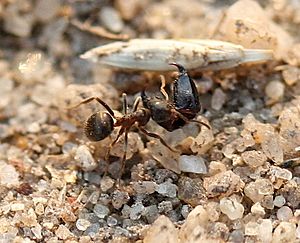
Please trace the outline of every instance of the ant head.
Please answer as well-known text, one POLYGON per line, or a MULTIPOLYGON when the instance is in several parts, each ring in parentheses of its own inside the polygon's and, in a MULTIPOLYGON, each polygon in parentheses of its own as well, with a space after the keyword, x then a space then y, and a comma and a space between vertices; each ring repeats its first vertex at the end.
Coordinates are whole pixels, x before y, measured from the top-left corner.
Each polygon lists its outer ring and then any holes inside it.
POLYGON ((88 118, 85 124, 84 129, 85 134, 89 140, 94 141, 99 141, 104 139, 112 133, 114 126, 114 122, 112 117, 109 113, 105 112, 96 112, 88 118))

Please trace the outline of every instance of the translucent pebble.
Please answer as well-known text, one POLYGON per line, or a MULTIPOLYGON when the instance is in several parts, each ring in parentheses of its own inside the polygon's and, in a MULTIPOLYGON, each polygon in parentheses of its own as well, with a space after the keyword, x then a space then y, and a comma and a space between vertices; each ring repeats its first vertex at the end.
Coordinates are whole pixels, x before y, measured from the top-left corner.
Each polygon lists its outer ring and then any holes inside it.
POLYGON ((259 215, 265 215, 265 211, 264 209, 258 201, 257 203, 253 204, 255 205, 252 205, 251 209, 251 213, 259 215))
POLYGON ((70 237, 72 236, 72 234, 69 229, 65 226, 63 225, 59 225, 59 226, 55 232, 55 235, 60 239, 65 240, 70 237))
POLYGON ((254 222, 247 222, 249 223, 245 224, 245 235, 254 236, 254 235, 258 235, 259 231, 259 227, 258 223, 254 222))
POLYGON ((238 219, 243 217, 244 209, 243 205, 238 202, 234 199, 228 198, 222 198, 220 201, 220 209, 222 212, 223 213, 227 215, 229 219, 234 220, 238 219))
POLYGON ((291 209, 287 206, 282 206, 284 207, 279 208, 277 212, 277 218, 282 221, 288 221, 293 217, 293 213, 291 209))
POLYGON ((143 212, 145 208, 142 203, 137 203, 133 205, 130 210, 130 216, 129 214, 130 219, 135 220, 139 219, 142 215, 143 212))
POLYGON ((119 14, 114 8, 110 7, 103 7, 100 12, 99 17, 103 25, 109 30, 113 32, 117 33, 121 32, 124 26, 124 24, 119 14))
POLYGON ((181 155, 179 158, 179 167, 182 172, 186 172, 203 174, 207 174, 207 168, 204 160, 201 156, 185 155, 181 155))
POLYGON ((263 199, 265 195, 272 195, 274 191, 273 184, 267 179, 262 179, 260 178, 255 181, 256 182, 251 182, 246 185, 244 189, 244 191, 247 197, 249 197, 254 203, 259 202, 263 199))
POLYGON ((111 178, 107 176, 105 177, 103 177, 100 182, 100 187, 103 192, 106 192, 113 187, 115 181, 111 178))
POLYGON ((243 153, 242 154, 242 158, 246 164, 247 164, 251 167, 258 167, 263 165, 267 161, 267 157, 260 151, 256 151, 255 150, 251 151, 246 151, 243 153))
POLYGON ((274 206, 278 207, 282 207, 286 202, 285 198, 282 196, 280 195, 275 197, 273 202, 274 204, 274 206))
POLYGON ((25 205, 22 203, 14 203, 12 204, 11 205, 11 211, 21 211, 25 209, 25 205))
POLYGON ((279 81, 275 80, 268 83, 265 89, 266 94, 271 100, 276 101, 280 99, 283 96, 285 87, 284 84, 279 81))
POLYGON ((76 226, 78 230, 83 231, 84 231, 91 225, 90 221, 89 221, 85 219, 78 219, 76 222, 76 226))
POLYGON ((258 237, 262 242, 263 243, 270 243, 272 239, 272 234, 273 230, 272 221, 271 219, 261 219, 260 221, 259 219, 258 233, 258 237))
POLYGON ((16 170, 15 167, 0 160, 0 185, 6 186, 8 187, 17 186, 19 183, 19 174, 16 170))
POLYGON ((92 155, 89 149, 86 145, 82 145, 77 148, 74 159, 78 162, 81 168, 85 171, 90 171, 96 168, 98 164, 97 164, 92 155))
POLYGON ((221 110, 221 109, 226 101, 226 94, 221 90, 223 89, 217 88, 216 88, 213 94, 211 102, 211 106, 213 109, 218 111, 221 110))
POLYGON ((292 85, 299 81, 300 77, 300 69, 298 67, 292 66, 286 66, 282 72, 282 75, 284 80, 286 84, 291 86, 292 85))
POLYGON ((285 222, 281 222, 276 228, 273 234, 273 239, 272 243, 293 242, 295 242, 296 236, 296 225, 293 223, 285 222))
POLYGON ((190 206, 188 205, 183 205, 181 209, 181 215, 186 219, 188 215, 191 210, 190 206))
POLYGON ((229 240, 229 241, 233 243, 237 243, 244 242, 244 232, 241 230, 234 230, 230 233, 229 240))
POLYGON ((42 226, 39 224, 38 223, 35 227, 31 228, 31 230, 34 235, 37 239, 41 239, 43 238, 42 233, 42 226))
POLYGON ((162 215, 157 219, 147 231, 143 242, 146 243, 167 242, 177 243, 178 241, 178 233, 174 225, 170 220, 170 219, 165 216, 162 215))
POLYGON ((112 216, 108 216, 107 221, 108 226, 114 226, 118 224, 118 220, 114 217, 112 216))
POLYGON ((172 182, 166 181, 168 182, 165 182, 161 184, 159 184, 157 189, 156 190, 159 194, 163 195, 163 196, 172 198, 176 197, 177 191, 177 187, 176 185, 171 183, 172 182))
POLYGON ((291 180, 293 176, 292 172, 286 169, 281 168, 277 166, 271 166, 270 168, 270 172, 271 176, 274 176, 276 178, 286 180, 291 180))
POLYGON ((98 218, 102 219, 106 217, 109 213, 110 211, 108 207, 104 205, 100 204, 96 204, 93 209, 93 211, 98 218))

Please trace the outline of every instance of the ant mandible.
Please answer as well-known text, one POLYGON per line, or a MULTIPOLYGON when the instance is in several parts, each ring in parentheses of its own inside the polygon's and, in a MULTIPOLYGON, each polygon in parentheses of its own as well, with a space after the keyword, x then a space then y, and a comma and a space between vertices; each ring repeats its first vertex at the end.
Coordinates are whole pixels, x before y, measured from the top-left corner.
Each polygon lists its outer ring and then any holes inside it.
POLYGON ((136 126, 139 130, 147 136, 159 139, 162 144, 172 151, 176 152, 157 134, 149 132, 143 127, 148 123, 151 118, 159 125, 169 131, 172 131, 181 127, 189 122, 196 122, 206 126, 210 129, 208 125, 202 122, 192 120, 201 109, 197 90, 193 81, 189 76, 183 66, 175 63, 170 63, 179 69, 179 77, 174 81, 172 96, 170 101, 168 95, 164 89, 165 83, 164 77, 162 80, 161 91, 165 97, 165 99, 154 97, 147 97, 144 90, 142 91, 141 96, 136 99, 130 112, 128 112, 127 97, 123 92, 123 116, 119 117, 116 116, 113 111, 103 100, 98 97, 90 97, 70 108, 75 108, 83 104, 86 104, 94 100, 101 104, 107 111, 107 112, 100 111, 93 114, 86 120, 84 127, 84 132, 88 139, 95 142, 103 140, 111 134, 115 127, 121 127, 117 135, 108 148, 105 158, 106 162, 109 157, 110 151, 117 142, 122 134, 124 134, 124 153, 121 162, 120 178, 124 170, 127 151, 128 133, 132 126, 136 126), (137 109, 142 98, 144 108, 137 109))

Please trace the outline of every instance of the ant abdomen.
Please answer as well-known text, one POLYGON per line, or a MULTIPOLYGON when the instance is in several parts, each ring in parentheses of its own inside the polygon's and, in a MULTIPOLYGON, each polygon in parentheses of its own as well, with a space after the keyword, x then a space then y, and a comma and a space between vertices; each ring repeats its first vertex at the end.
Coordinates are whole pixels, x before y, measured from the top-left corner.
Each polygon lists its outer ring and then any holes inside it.
POLYGON ((112 116, 106 112, 97 112, 93 114, 86 120, 84 128, 84 132, 88 139, 92 141, 100 141, 104 139, 109 136, 112 132, 114 127, 114 122, 112 116))

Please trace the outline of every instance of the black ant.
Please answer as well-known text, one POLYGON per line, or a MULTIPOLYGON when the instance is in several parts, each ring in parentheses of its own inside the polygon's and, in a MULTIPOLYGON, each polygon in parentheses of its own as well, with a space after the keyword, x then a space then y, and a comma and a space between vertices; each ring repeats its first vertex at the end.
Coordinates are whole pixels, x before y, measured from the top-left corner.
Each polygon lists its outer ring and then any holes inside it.
POLYGON ((90 97, 70 108, 75 108, 83 104, 86 104, 94 100, 100 103, 107 111, 107 112, 100 111, 93 114, 86 120, 84 127, 84 132, 90 141, 101 141, 110 135, 115 127, 121 127, 116 137, 110 145, 106 154, 105 159, 107 161, 112 147, 116 144, 122 134, 125 134, 124 145, 124 153, 121 162, 120 178, 123 172, 125 164, 127 149, 128 137, 128 133, 131 127, 135 126, 143 133, 147 136, 159 139, 162 144, 172 151, 175 152, 158 134, 152 133, 144 129, 144 126, 148 123, 151 118, 159 125, 169 131, 172 131, 181 127, 190 121, 199 123, 204 125, 210 129, 210 128, 207 124, 194 120, 192 120, 201 109, 197 90, 193 81, 188 75, 184 67, 175 63, 171 63, 179 69, 179 74, 178 79, 175 80, 171 100, 169 100, 168 95, 164 89, 165 81, 162 77, 162 82, 161 91, 164 95, 165 99, 159 98, 147 97, 144 91, 142 91, 141 96, 136 99, 130 113, 128 113, 127 98, 126 94, 123 94, 123 116, 117 117, 109 106, 104 101, 97 97, 90 97), (142 99, 144 108, 138 108, 139 103, 142 99))
POLYGON ((174 82, 170 100, 167 93, 164 89, 165 83, 163 76, 161 76, 162 83, 161 88, 161 92, 164 96, 164 99, 159 97, 148 97, 143 89, 141 95, 144 107, 150 110, 151 118, 158 124, 164 128, 169 131, 173 131, 183 126, 187 123, 192 122, 200 123, 210 129, 211 129, 208 125, 200 121, 194 120, 192 119, 200 112, 201 108, 198 92, 195 85, 194 81, 190 77, 185 69, 182 65, 175 63, 170 63, 178 68, 179 72, 178 78, 174 82))

